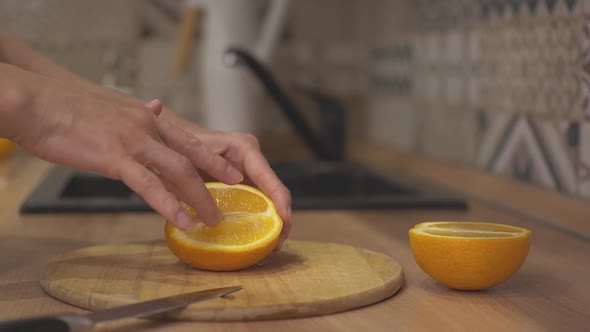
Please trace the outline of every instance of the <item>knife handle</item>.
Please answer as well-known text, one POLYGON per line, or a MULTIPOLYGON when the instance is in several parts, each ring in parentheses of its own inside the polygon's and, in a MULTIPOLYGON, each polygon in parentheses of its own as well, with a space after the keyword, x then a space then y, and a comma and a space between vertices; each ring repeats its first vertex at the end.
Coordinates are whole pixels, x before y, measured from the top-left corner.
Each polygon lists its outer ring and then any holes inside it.
POLYGON ((31 318, 4 322, 0 322, 0 332, 81 332, 90 330, 94 324, 92 321, 84 316, 75 314, 65 314, 61 315, 49 316, 31 318))

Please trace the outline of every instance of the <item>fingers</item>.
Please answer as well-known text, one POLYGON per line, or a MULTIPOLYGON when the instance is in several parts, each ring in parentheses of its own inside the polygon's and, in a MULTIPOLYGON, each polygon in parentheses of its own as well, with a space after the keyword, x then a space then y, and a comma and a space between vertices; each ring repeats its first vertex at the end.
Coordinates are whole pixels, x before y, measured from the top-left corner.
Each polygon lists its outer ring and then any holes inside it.
POLYGON ((154 142, 153 147, 140 158, 142 163, 155 167, 166 181, 170 183, 174 191, 183 202, 194 208, 197 213, 199 218, 207 225, 212 227, 217 225, 221 219, 222 215, 201 177, 199 176, 192 163, 188 159, 165 146, 154 142))
POLYGON ((284 221, 287 219, 283 219, 283 228, 281 231, 280 237, 278 242, 275 248, 274 247, 274 251, 279 251, 283 245, 287 238, 292 228, 291 211, 289 207, 288 213, 289 217, 288 222, 284 221))
POLYGON ((193 165, 204 171, 213 177, 227 184, 235 184, 243 181, 243 175, 224 158, 210 150, 205 144, 195 136, 181 128, 165 120, 160 120, 158 123, 160 135, 165 144, 172 149, 187 157, 193 165))
POLYGON ((277 206, 278 211, 281 215, 281 217, 290 220, 289 211, 291 204, 291 196, 288 190, 276 175, 260 151, 256 151, 252 150, 244 158, 244 167, 245 171, 254 184, 271 197, 277 206))
MULTIPOLYGON (((254 137, 250 135, 232 136, 221 139, 229 144, 222 144, 222 149, 216 153, 199 139, 192 134, 170 122, 160 118, 156 123, 160 138, 167 147, 152 150, 142 161, 156 167, 162 175, 162 181, 186 203, 198 211, 199 216, 206 224, 213 226, 217 224, 221 215, 196 169, 220 181, 230 184, 234 184, 244 181, 244 177, 238 169, 242 170, 253 184, 271 197, 283 222, 283 227, 280 238, 275 250, 280 250, 292 227, 291 216, 291 196, 288 190, 278 178, 262 154, 254 137), (223 153, 235 166, 222 157, 219 153, 223 153), (236 153, 227 153, 229 149, 236 153)), ((145 104, 158 117, 162 111, 162 105, 157 99, 145 104)), ((218 142, 221 140, 212 140, 218 142)))
POLYGON ((283 221, 283 227, 279 241, 276 250, 279 250, 286 239, 292 227, 291 214, 291 195, 288 190, 276 175, 260 151, 253 147, 244 152, 244 166, 245 172, 256 186, 271 197, 277 208, 279 214, 283 221))
POLYGON ((147 103, 145 106, 157 116, 159 116, 163 109, 163 105, 160 100, 156 99, 154 99, 147 103))
POLYGON ((167 190, 157 176, 133 160, 121 162, 119 169, 120 179, 128 186, 137 193, 152 207, 165 218, 180 229, 185 230, 189 229, 193 222, 191 218, 182 207, 175 196, 167 190))
MULTIPOLYGON (((194 168, 197 167, 218 180, 230 184, 240 183, 243 179, 242 174, 223 158, 206 147, 198 138, 181 128, 163 119, 156 122, 161 139, 168 148, 155 149, 143 158, 144 162, 155 166, 161 172, 164 181, 170 187, 174 188, 174 192, 187 204, 196 210, 200 219, 209 226, 216 226, 222 218, 221 214, 205 185, 203 180, 194 168)), ((160 101, 155 99, 145 105, 157 116, 162 112, 163 107, 160 101)))

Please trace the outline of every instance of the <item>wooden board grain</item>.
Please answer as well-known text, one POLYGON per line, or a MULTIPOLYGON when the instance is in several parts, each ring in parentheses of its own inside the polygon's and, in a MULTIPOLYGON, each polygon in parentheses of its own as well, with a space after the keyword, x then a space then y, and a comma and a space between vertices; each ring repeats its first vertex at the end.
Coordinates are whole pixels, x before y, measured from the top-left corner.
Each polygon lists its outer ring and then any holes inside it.
POLYGON ((324 242, 288 241, 280 252, 273 254, 265 262, 241 271, 227 272, 217 272, 203 271, 186 266, 173 256, 163 241, 144 243, 97 246, 72 251, 50 261, 44 268, 41 278, 41 285, 51 295, 65 302, 91 310, 99 310, 150 299, 202 289, 235 285, 243 285, 243 290, 221 299, 216 299, 190 305, 186 309, 168 314, 166 318, 185 320, 214 321, 259 320, 314 316, 338 312, 369 305, 390 297, 397 292, 404 282, 402 266, 391 257, 375 252, 351 246, 324 242))

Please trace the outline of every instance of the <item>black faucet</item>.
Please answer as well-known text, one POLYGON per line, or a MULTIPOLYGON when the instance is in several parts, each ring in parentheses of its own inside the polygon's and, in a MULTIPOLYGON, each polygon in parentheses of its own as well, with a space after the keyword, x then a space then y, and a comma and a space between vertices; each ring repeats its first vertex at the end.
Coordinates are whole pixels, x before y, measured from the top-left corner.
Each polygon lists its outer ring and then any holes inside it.
POLYGON ((333 98, 309 89, 300 88, 296 90, 311 97, 317 104, 320 110, 319 117, 320 128, 316 134, 297 108, 270 73, 254 56, 244 49, 232 47, 226 50, 224 59, 226 64, 233 66, 241 64, 245 65, 261 83, 270 97, 283 112, 310 149, 311 149, 317 159, 334 161, 343 160, 345 153, 345 111, 341 104, 333 98))

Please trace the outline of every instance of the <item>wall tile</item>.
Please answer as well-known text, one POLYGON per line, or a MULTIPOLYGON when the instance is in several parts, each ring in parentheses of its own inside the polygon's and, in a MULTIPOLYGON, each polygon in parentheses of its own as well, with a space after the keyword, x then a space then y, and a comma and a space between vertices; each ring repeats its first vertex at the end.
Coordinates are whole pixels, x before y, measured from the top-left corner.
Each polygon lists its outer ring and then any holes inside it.
MULTIPOLYGON (((390 145, 440 158, 469 163, 496 173, 590 199, 590 31, 590 0, 349 0, 344 6, 340 0, 303 0, 292 2, 287 28, 273 62, 273 70, 285 86, 296 83, 328 92, 343 101, 350 111, 351 132, 390 145)), ((59 62, 98 82, 112 79, 120 85, 132 86, 137 83, 144 96, 158 94, 186 105, 198 102, 198 93, 180 98, 182 91, 165 72, 167 51, 156 43, 138 46, 137 0, 123 2, 111 0, 99 2, 68 0, 5 0, 0 15, 0 27, 13 29, 59 62), (141 70, 161 62, 157 70, 141 70), (77 29, 83 23, 88 29, 77 29)), ((289 132, 290 126, 267 100, 261 104, 260 122, 268 130, 289 132)), ((309 116, 314 108, 304 103, 302 107, 309 116)), ((179 86, 190 87, 198 82, 181 82, 179 86)))
POLYGON ((419 151, 427 155, 437 158, 470 164, 472 164, 474 159, 476 136, 476 113, 453 110, 444 107, 426 106, 426 105, 418 109, 420 120, 417 135, 420 142, 419 151))
POLYGON ((35 48, 67 68, 97 83, 110 86, 129 92, 135 92, 137 77, 138 38, 140 33, 140 20, 138 9, 140 4, 137 0, 123 1, 109 0, 101 1, 59 0, 3 0, 0 12, 0 29, 9 31, 31 44, 35 48))
POLYGON ((3 0, 0 15, 0 27, 14 32, 21 37, 29 41, 42 40, 46 41, 62 42, 80 40, 100 40, 104 42, 114 42, 134 39, 138 36, 140 26, 138 12, 139 0, 120 1, 116 0, 88 1, 74 0, 3 0))
POLYGON ((569 194, 584 195, 590 199, 590 143, 590 130, 586 122, 590 117, 590 24, 586 15, 590 12, 590 0, 481 0, 427 1, 417 1, 416 9, 420 23, 410 35, 414 52, 405 76, 411 84, 410 108, 416 113, 413 124, 416 129, 416 151, 438 158, 466 161, 495 173, 533 183, 569 194))
POLYGON ((567 193, 573 194, 578 192, 577 170, 578 166, 578 140, 574 129, 576 122, 546 120, 525 116, 502 114, 483 114, 479 116, 484 118, 485 125, 480 125, 476 161, 478 165, 495 173, 513 177, 567 193))
POLYGON ((579 193, 582 197, 590 199, 590 123, 585 122, 580 124, 579 129, 579 161, 577 175, 579 186, 579 193))
POLYGON ((369 102, 368 123, 367 121, 368 131, 368 138, 374 141, 388 146, 392 146, 407 150, 415 150, 417 142, 416 141, 417 120, 414 106, 409 99, 401 98, 380 93, 373 95, 369 102))

